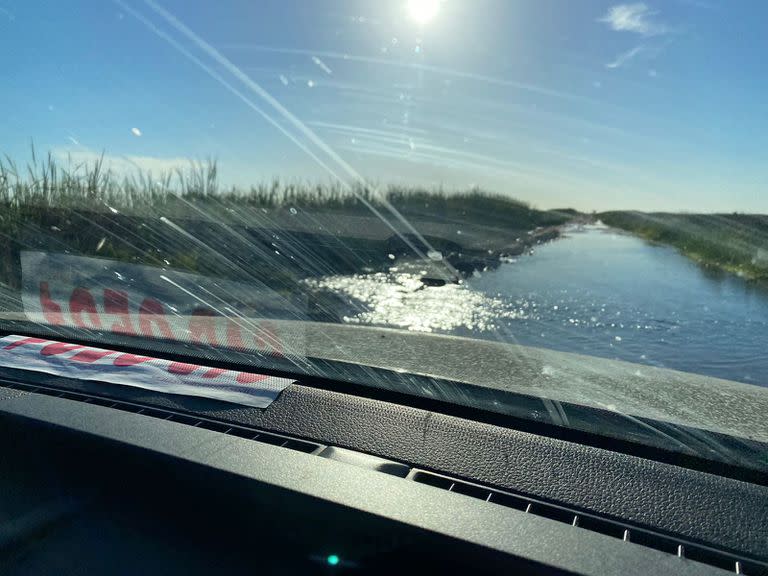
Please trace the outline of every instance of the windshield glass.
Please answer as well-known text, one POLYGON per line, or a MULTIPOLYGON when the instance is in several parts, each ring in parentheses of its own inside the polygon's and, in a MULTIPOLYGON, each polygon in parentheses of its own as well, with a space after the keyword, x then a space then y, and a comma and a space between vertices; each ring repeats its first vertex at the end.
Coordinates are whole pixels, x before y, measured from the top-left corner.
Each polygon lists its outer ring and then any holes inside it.
MULTIPOLYGON (((766 4, 679 0, 666 2, 452 0, 207 2, 138 0, 10 3, 0 0, 0 44, 3 48, 0 181, 0 305, 4 334, 58 335, 97 343, 175 341, 191 344, 186 353, 239 350, 241 363, 337 379, 341 365, 390 370, 402 376, 397 382, 375 370, 353 372, 355 382, 398 387, 409 373, 545 398, 550 419, 569 426, 560 400, 768 442, 768 356, 764 352, 768 315, 767 75, 764 70, 766 4)), ((408 392, 468 402, 464 395, 415 387, 408 392)))

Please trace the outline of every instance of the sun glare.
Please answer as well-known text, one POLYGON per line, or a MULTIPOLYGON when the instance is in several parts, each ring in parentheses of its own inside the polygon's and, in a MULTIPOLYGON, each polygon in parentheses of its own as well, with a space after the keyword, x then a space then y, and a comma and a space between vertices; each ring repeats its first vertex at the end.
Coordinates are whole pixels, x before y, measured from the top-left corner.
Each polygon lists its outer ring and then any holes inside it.
POLYGON ((408 0, 407 5, 408 15, 416 22, 423 25, 434 19, 438 12, 440 3, 440 0, 408 0))

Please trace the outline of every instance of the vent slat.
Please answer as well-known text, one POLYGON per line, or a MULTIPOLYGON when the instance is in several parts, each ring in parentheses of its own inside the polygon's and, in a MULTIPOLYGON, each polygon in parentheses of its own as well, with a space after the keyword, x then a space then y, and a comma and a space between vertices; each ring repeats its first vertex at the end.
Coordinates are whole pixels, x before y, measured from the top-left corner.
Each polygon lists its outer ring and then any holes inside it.
POLYGON ((232 427, 226 424, 214 421, 204 420, 203 419, 197 427, 218 432, 226 433, 228 431, 232 429, 232 427))
POLYGON ((227 433, 231 435, 252 440, 256 438, 258 435, 254 430, 245 428, 237 427, 232 427, 227 433))
POLYGON ((413 475, 413 480, 416 482, 429 485, 438 488, 449 490, 453 483, 453 481, 441 476, 419 471, 413 475))
POLYGON ((281 436, 275 436, 277 435, 262 433, 258 440, 259 442, 276 446, 281 447, 284 442, 285 442, 285 438, 281 436))
POLYGON ((200 423, 202 421, 198 418, 189 416, 181 414, 172 414, 169 420, 180 423, 193 426, 200 423))
POLYGON ((455 483, 452 491, 455 492, 483 500, 487 500, 489 494, 489 490, 481 487, 468 484, 459 483, 455 483))
POLYGON ((494 492, 491 501, 492 502, 506 507, 524 511, 530 503, 530 502, 523 498, 506 493, 494 492))
POLYGON ((636 530, 632 532, 632 542, 643 546, 651 548, 674 555, 678 555, 680 543, 675 540, 655 533, 644 531, 636 530))
POLYGON ((574 517, 574 513, 571 511, 557 507, 533 503, 529 512, 535 515, 540 516, 572 525, 574 517))
POLYGON ((121 409, 138 414, 142 412, 143 412, 144 408, 142 406, 136 405, 129 405, 124 408, 121 409))
POLYGON ((732 572, 736 572, 736 564, 739 562, 730 557, 726 557, 713 551, 699 546, 685 545, 685 557, 691 560, 704 563, 724 569, 732 572))

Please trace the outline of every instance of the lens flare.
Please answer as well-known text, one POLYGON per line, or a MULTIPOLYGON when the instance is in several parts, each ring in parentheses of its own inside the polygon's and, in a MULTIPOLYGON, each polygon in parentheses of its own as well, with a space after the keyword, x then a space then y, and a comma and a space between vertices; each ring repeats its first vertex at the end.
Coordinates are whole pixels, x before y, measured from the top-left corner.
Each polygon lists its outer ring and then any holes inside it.
POLYGON ((434 19, 439 10, 440 0, 408 0, 407 5, 407 9, 410 17, 416 22, 423 25, 434 19))

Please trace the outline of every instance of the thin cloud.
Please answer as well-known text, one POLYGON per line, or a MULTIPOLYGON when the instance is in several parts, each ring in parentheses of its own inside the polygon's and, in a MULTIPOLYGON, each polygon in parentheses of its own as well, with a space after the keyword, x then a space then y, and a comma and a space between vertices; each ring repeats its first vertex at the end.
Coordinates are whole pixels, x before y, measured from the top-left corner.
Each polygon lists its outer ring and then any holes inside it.
POLYGON ((614 31, 623 31, 636 33, 645 36, 651 36, 664 34, 669 31, 667 26, 654 17, 659 13, 656 11, 652 11, 645 3, 634 3, 632 4, 623 4, 612 6, 604 16, 598 20, 605 23, 614 31))
POLYGON ((636 56, 645 50, 644 45, 640 45, 618 55, 613 61, 606 64, 606 68, 613 69, 619 68, 623 66, 632 60, 636 56))
POLYGON ((650 42, 641 44, 621 53, 604 66, 609 69, 615 69, 629 65, 634 60, 642 60, 647 63, 654 61, 662 55, 669 46, 668 42, 650 42))

